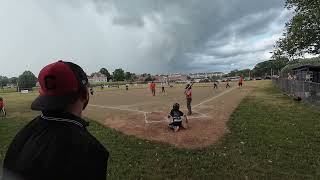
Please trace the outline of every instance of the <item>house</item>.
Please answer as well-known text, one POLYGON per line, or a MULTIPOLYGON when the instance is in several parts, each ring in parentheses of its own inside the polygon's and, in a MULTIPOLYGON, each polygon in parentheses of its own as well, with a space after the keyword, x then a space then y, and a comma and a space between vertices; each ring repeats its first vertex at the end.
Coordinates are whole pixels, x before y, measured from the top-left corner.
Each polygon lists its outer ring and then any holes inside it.
POLYGON ((167 81, 172 82, 187 82, 187 80, 188 80, 186 75, 178 74, 170 74, 172 75, 168 75, 167 80, 167 81))
POLYGON ((212 73, 207 73, 208 77, 212 78, 213 77, 219 77, 220 78, 225 75, 223 72, 210 72, 212 73))
POLYGON ((139 82, 144 82, 146 77, 140 75, 140 76, 137 77, 136 81, 139 82))
POLYGON ((305 65, 292 69, 292 73, 294 77, 295 81, 296 80, 311 82, 320 83, 320 66, 308 65, 305 65))
POLYGON ((89 82, 92 83, 101 83, 108 82, 108 79, 106 75, 99 73, 94 73, 93 76, 89 77, 88 78, 89 82))
POLYGON ((162 75, 155 75, 157 76, 153 76, 154 82, 159 83, 167 82, 167 78, 168 79, 166 76, 162 75))
POLYGON ((220 78, 225 74, 221 72, 209 72, 207 73, 193 73, 189 74, 190 77, 194 79, 203 79, 207 78, 218 77, 220 78))

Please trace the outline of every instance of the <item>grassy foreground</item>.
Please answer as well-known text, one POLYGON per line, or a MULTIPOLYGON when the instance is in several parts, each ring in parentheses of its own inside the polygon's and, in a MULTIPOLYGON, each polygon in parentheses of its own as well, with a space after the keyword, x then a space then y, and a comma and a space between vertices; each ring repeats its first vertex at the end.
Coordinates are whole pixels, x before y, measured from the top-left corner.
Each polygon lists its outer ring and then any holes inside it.
MULTIPOLYGON (((171 146, 138 139, 134 137, 125 135, 91 121, 89 129, 107 148, 112 156, 109 160, 108 179, 246 179, 320 179, 320 125, 319 121, 320 113, 314 111, 304 104, 295 102, 271 85, 271 82, 256 82, 253 93, 243 100, 230 119, 228 126, 231 132, 216 144, 204 149, 195 150, 177 149, 171 146)), ((14 98, 11 103, 12 107, 8 111, 12 115, 5 119, 0 117, 0 162, 2 162, 8 145, 18 130, 22 128, 35 113, 29 111, 29 105, 34 95, 22 96, 11 94, 2 95, 7 99, 14 98)))

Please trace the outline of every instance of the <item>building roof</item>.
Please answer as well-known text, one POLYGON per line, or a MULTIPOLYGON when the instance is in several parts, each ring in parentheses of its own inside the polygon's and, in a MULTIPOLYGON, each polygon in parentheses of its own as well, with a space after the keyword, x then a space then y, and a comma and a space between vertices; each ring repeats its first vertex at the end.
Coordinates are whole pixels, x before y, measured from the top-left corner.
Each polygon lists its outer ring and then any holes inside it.
POLYGON ((304 65, 291 69, 295 71, 298 70, 302 70, 307 69, 316 71, 320 71, 320 66, 318 66, 307 64, 308 65, 304 65))

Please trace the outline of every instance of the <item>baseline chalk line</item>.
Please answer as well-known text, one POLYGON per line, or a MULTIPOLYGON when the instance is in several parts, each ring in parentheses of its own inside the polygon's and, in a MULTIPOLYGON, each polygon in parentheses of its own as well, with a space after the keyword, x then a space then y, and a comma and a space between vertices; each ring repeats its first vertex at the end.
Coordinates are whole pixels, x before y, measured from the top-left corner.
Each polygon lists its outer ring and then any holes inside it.
POLYGON ((194 106, 191 107, 194 108, 195 108, 203 104, 211 101, 215 99, 228 93, 237 88, 238 87, 234 87, 230 89, 219 94, 218 95, 204 101, 194 106))
POLYGON ((125 108, 114 107, 112 106, 107 106, 97 105, 89 104, 89 106, 102 108, 109 109, 113 109, 123 111, 128 111, 142 113, 149 113, 147 112, 138 110, 125 108))

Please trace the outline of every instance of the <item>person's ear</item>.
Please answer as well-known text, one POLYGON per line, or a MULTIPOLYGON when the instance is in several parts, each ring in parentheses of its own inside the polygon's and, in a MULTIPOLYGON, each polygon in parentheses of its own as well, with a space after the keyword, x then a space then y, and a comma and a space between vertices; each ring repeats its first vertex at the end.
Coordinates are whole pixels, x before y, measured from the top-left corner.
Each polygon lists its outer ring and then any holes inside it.
POLYGON ((84 88, 82 91, 81 95, 81 99, 87 101, 89 97, 89 92, 88 88, 84 88))

